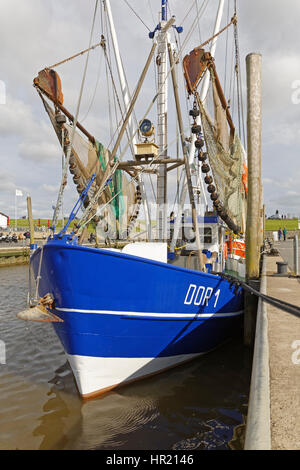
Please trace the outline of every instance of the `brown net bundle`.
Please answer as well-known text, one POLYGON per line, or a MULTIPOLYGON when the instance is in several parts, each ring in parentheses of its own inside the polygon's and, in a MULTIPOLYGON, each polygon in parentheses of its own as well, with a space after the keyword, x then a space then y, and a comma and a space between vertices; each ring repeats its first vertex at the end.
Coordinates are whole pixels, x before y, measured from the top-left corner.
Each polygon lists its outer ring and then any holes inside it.
POLYGON ((220 101, 213 75, 212 73, 212 86, 214 109, 214 124, 200 100, 199 105, 201 115, 202 125, 209 160, 219 198, 231 219, 240 227, 241 232, 245 232, 246 214, 246 189, 243 183, 246 168, 245 161, 245 152, 240 140, 236 132, 230 133, 227 122, 226 113, 220 101))
MULTIPOLYGON (((129 182, 127 176, 120 170, 116 170, 98 200, 98 206, 107 205, 104 213, 104 217, 96 217, 97 229, 103 232, 103 237, 110 234, 110 238, 117 237, 119 232, 124 232, 128 233, 133 227, 139 212, 140 204, 140 191, 134 182, 129 182)), ((96 177, 90 189, 84 205, 87 206, 89 201, 101 186, 105 170, 110 159, 110 152, 101 143, 94 139, 94 141, 89 140, 76 130, 74 135, 69 163, 69 170, 73 177, 74 183, 79 194, 83 191, 88 184, 93 174, 96 173, 96 177)), ((39 93, 45 108, 65 153, 67 153, 67 146, 70 141, 73 127, 64 120, 58 123, 56 111, 49 104, 40 91, 39 93)))

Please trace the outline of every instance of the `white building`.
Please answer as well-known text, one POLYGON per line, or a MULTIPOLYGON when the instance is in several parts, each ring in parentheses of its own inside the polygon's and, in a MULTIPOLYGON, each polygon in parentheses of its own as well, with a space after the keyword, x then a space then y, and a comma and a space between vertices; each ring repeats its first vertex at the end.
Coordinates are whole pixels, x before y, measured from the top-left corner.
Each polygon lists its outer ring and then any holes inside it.
POLYGON ((6 229, 8 227, 9 221, 9 217, 3 213, 1 211, 0 213, 0 229, 6 229))

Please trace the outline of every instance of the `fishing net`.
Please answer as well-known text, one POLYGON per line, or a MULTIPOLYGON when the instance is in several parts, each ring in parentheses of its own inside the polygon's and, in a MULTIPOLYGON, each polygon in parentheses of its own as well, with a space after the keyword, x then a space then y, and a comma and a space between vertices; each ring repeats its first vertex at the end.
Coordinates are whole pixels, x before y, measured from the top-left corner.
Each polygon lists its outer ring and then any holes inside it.
MULTIPOLYGON (((120 220, 123 214, 125 209, 124 204, 124 196, 122 187, 123 185, 123 176, 121 170, 116 170, 113 176, 111 181, 108 186, 110 190, 111 194, 111 202, 114 213, 116 219, 120 220)), ((100 165, 104 174, 105 169, 107 165, 108 159, 107 151, 102 144, 97 141, 96 143, 100 165)), ((127 196, 126 186, 124 190, 127 196)))
POLYGON ((203 129, 209 161, 213 175, 214 180, 219 198, 228 214, 237 225, 240 226, 242 232, 245 232, 246 214, 246 189, 243 183, 245 170, 245 152, 237 133, 230 134, 227 123, 226 112, 222 106, 213 76, 212 77, 212 85, 215 122, 213 122, 199 99, 199 104, 203 129))
MULTIPOLYGON (((134 182, 129 182, 127 176, 120 170, 116 170, 105 189, 100 196, 98 202, 98 206, 105 205, 105 209, 97 225, 97 232, 104 238, 108 236, 113 239, 117 236, 117 232, 124 231, 128 232, 128 228, 132 226, 132 221, 136 219, 138 210, 136 202, 136 188, 134 182)), ((93 174, 96 173, 96 177, 89 191, 88 195, 91 199, 102 184, 103 176, 107 165, 110 159, 110 152, 100 142, 96 141, 94 143, 84 137, 77 131, 75 131, 70 159, 70 171, 73 177, 74 183, 79 194, 83 191, 88 184, 93 174)), ((64 123, 62 128, 57 124, 55 117, 55 112, 42 95, 40 94, 42 100, 46 111, 56 132, 60 142, 62 143, 62 129, 64 132, 64 141, 70 141, 73 127, 69 123, 64 123)), ((66 153, 66 146, 63 151, 66 153)), ((85 203, 88 204, 88 197, 85 203)))
MULTIPOLYGON (((116 170, 109 181, 104 191, 98 201, 98 206, 107 205, 98 227, 99 235, 103 236, 110 234, 110 238, 115 238, 118 232, 125 230, 131 222, 132 216, 135 210, 135 187, 133 182, 129 182, 127 176, 120 170, 116 170)), ((95 140, 95 144, 85 139, 76 131, 75 136, 73 141, 72 154, 76 161, 76 165, 72 164, 75 168, 70 170, 75 173, 73 179, 77 186, 77 190, 82 179, 85 179, 84 187, 86 186, 93 173, 96 173, 95 183, 91 188, 91 196, 101 187, 103 176, 108 163, 110 159, 110 152, 99 142, 95 140)), ((65 125, 70 134, 71 128, 69 125, 65 125)))

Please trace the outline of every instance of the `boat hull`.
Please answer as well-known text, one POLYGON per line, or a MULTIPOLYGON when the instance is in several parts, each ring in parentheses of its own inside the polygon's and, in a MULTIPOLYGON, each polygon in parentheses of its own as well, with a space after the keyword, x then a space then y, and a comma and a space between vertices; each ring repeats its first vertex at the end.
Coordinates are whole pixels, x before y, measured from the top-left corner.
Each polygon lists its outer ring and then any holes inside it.
POLYGON ((66 353, 75 377, 80 394, 84 397, 90 397, 125 383, 162 371, 212 350, 230 338, 239 326, 243 309, 243 296, 241 290, 235 291, 229 283, 220 277, 118 252, 85 247, 68 243, 64 240, 51 240, 41 249, 36 250, 31 258, 31 264, 36 278, 40 267, 39 296, 51 293, 55 300, 53 313, 64 321, 53 325, 66 353))

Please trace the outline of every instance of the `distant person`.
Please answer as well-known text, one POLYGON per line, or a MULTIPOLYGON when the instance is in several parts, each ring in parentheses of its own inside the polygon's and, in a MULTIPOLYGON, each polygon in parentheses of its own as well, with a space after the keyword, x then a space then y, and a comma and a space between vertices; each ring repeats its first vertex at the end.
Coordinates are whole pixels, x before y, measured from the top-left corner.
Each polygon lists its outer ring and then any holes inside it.
POLYGON ((282 231, 280 227, 278 230, 278 237, 279 241, 281 241, 282 233, 282 231))
POLYGON ((284 227, 283 232, 284 241, 286 241, 287 230, 286 227, 284 227))

